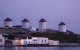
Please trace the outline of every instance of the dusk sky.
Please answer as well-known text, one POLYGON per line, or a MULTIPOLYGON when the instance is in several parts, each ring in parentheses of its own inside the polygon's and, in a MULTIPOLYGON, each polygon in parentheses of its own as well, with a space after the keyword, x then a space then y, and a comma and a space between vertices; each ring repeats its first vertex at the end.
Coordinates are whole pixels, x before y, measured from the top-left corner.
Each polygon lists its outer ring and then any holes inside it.
POLYGON ((13 25, 21 25, 21 21, 25 18, 26 18, 30 21, 31 25, 31 26, 38 27, 38 23, 39 25, 38 21, 42 18, 46 19, 47 23, 47 28, 50 28, 56 30, 58 29, 58 24, 62 21, 66 23, 67 27, 67 29, 75 33, 80 34, 80 21, 79 23, 80 19, 80 0, 0 0, 0 27, 5 26, 3 24, 5 23, 3 22, 6 17, 8 17, 12 19, 13 21, 13 25))

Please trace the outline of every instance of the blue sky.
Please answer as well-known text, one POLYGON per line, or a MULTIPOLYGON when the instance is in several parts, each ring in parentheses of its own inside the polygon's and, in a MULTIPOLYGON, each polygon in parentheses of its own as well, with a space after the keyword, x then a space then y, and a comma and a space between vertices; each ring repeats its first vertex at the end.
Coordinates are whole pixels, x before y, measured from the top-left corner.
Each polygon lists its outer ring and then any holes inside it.
POLYGON ((47 27, 52 29, 57 30, 58 28, 58 24, 62 21, 66 23, 67 27, 67 29, 72 31, 78 34, 80 34, 80 30, 79 32, 80 28, 79 29, 80 25, 80 22, 79 24, 80 18, 80 0, 0 0, 0 25, 1 27, 4 26, 3 23, 4 25, 3 21, 6 17, 10 17, 13 21, 13 25, 17 25, 22 23, 20 22, 25 18, 26 18, 30 21, 31 25, 31 26, 38 27, 38 22, 41 18, 45 18, 47 22, 47 27))

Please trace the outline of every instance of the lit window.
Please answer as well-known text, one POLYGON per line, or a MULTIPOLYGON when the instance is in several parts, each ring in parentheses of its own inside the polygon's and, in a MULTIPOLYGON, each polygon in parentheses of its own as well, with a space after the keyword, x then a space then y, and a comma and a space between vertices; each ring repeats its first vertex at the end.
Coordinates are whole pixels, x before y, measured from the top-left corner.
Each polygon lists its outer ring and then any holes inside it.
POLYGON ((45 41, 46 43, 46 38, 45 41))
POLYGON ((43 44, 43 39, 42 42, 43 44))
POLYGON ((37 41, 37 39, 32 40, 35 41, 37 41))

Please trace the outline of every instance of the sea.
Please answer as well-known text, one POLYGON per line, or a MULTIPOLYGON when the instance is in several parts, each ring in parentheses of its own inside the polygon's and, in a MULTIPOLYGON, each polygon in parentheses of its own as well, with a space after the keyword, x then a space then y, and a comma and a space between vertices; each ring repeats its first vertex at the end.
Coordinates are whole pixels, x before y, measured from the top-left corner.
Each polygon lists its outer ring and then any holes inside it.
POLYGON ((80 47, 78 46, 76 47, 0 47, 0 50, 80 50, 80 47))

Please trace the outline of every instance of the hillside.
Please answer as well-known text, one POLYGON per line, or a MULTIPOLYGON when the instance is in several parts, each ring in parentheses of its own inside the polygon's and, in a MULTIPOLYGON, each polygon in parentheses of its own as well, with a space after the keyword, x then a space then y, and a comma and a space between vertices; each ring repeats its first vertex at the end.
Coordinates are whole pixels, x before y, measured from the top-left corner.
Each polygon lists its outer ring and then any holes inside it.
POLYGON ((73 34, 75 33, 69 31, 69 35, 68 33, 58 32, 39 32, 31 33, 30 35, 34 37, 47 37, 52 40, 59 40, 61 44, 62 43, 77 43, 78 37, 77 39, 77 34, 73 34))
POLYGON ((52 40, 59 40, 61 44, 62 43, 80 43, 80 35, 74 33, 70 31, 64 32, 60 32, 55 31, 51 32, 26 32, 28 33, 21 32, 11 33, 7 33, 10 34, 5 36, 4 34, 3 36, 8 38, 9 39, 19 38, 20 39, 26 39, 28 36, 29 38, 36 37, 46 37, 52 40))

